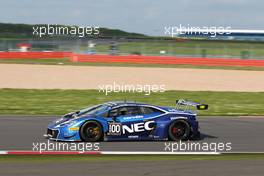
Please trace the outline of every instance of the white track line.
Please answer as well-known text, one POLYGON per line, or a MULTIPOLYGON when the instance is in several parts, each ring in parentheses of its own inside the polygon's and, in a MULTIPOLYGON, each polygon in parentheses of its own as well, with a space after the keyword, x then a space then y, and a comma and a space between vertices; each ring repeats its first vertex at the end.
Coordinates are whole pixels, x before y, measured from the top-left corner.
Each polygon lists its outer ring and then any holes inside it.
POLYGON ((8 154, 8 151, 0 151, 0 155, 4 155, 8 154))
POLYGON ((98 151, 98 153, 94 152, 84 152, 60 151, 53 151, 55 152, 49 151, 44 151, 40 152, 36 151, 0 151, 0 155, 19 154, 37 154, 35 155, 42 154, 46 155, 53 154, 61 154, 66 155, 71 154, 69 155, 78 154, 83 154, 87 155, 91 154, 92 155, 96 154, 103 155, 219 155, 222 153, 216 152, 165 152, 147 151, 98 151))
POLYGON ((121 151, 101 151, 101 154, 106 155, 218 155, 222 153, 216 152, 161 152, 149 151, 151 152, 145 151, 131 151, 127 152, 121 151))
POLYGON ((0 149, 0 155, 21 154, 34 154, 39 155, 37 154, 47 155, 54 154, 73 155, 77 154, 92 155, 96 154, 101 155, 212 155, 231 154, 264 154, 264 152, 168 152, 148 151, 99 151, 89 152, 85 152, 75 151, 77 152, 71 151, 43 151, 41 152, 37 151, 19 150, 1 151, 0 149))

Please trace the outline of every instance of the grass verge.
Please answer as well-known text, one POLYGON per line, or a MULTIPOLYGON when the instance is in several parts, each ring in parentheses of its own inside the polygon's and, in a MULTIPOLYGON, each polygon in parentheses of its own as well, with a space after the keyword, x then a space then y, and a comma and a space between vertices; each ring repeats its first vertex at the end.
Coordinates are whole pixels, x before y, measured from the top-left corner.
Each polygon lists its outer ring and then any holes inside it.
POLYGON ((264 115, 264 110, 263 106, 264 102, 264 92, 221 92, 199 91, 167 91, 163 93, 153 93, 149 95, 145 95, 142 93, 111 93, 106 96, 104 93, 97 90, 49 90, 27 89, 0 89, 0 114, 19 115, 59 115, 92 105, 109 101, 122 100, 128 100, 148 103, 156 105, 175 107, 175 100, 182 98, 195 101, 209 104, 209 110, 199 112, 200 115, 209 115, 218 116, 216 115, 227 116, 255 115, 257 116, 264 115))

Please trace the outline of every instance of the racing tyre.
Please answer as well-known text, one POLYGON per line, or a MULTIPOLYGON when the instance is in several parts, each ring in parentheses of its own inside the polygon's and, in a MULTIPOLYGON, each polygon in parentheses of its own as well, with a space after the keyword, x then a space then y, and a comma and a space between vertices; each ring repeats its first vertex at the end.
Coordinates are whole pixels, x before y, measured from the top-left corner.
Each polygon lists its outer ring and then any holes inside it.
POLYGON ((169 138, 170 140, 177 141, 182 140, 186 140, 188 139, 190 135, 191 129, 190 125, 184 120, 179 120, 172 122, 170 126, 169 127, 169 132, 168 130, 169 138))
POLYGON ((87 122, 83 124, 80 130, 80 136, 83 141, 88 142, 96 142, 101 140, 103 136, 103 132, 101 124, 96 121, 87 121, 87 122))

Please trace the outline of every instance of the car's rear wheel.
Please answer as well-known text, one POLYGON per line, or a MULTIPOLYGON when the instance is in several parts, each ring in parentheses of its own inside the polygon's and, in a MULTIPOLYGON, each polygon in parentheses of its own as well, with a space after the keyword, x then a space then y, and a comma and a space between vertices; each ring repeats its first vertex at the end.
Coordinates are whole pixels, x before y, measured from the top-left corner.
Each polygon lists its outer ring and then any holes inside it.
POLYGON ((169 139, 175 141, 183 140, 187 140, 189 138, 191 130, 191 128, 187 121, 183 120, 179 120, 172 122, 168 129, 169 139))
POLYGON ((101 140, 103 136, 103 132, 102 127, 97 121, 88 121, 86 122, 82 125, 82 126, 80 130, 80 135, 82 140, 86 142, 96 142, 101 140))

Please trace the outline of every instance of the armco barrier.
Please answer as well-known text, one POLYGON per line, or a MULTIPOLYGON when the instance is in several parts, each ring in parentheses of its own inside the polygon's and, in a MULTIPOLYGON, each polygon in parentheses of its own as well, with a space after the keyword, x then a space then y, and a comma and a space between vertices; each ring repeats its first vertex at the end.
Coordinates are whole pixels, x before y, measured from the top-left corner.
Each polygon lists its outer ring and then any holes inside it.
POLYGON ((73 54, 70 52, 0 52, 0 59, 32 59, 49 58, 62 58, 69 57, 73 54))
POLYGON ((146 64, 172 64, 187 65, 208 66, 232 66, 253 67, 264 67, 264 60, 254 60, 252 59, 248 60, 244 60, 236 58, 199 58, 185 57, 163 56, 149 56, 129 55, 125 56, 105 55, 93 55, 77 54, 73 54, 71 57, 71 61, 74 62, 84 62, 117 63, 125 63, 146 64))

